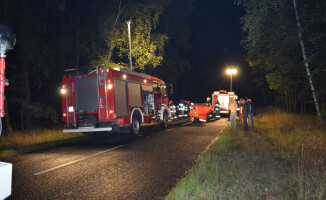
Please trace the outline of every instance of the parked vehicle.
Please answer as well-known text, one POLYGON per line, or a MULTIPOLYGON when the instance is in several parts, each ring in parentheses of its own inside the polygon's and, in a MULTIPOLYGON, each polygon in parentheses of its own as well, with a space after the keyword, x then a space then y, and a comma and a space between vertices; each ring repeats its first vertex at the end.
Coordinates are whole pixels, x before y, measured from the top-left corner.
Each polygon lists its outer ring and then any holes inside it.
POLYGON ((212 114, 214 118, 215 116, 215 119, 219 120, 221 118, 220 111, 220 106, 219 102, 216 102, 214 105, 214 109, 213 107, 214 111, 212 114))
POLYGON ((219 109, 220 107, 219 113, 222 114, 227 115, 231 114, 229 112, 228 106, 229 106, 230 99, 238 99, 238 96, 233 92, 228 92, 225 90, 222 90, 218 91, 214 91, 214 93, 212 95, 212 101, 214 106, 217 103, 219 103, 219 109))
POLYGON ((63 132, 79 132, 95 134, 102 131, 116 131, 122 133, 127 132, 136 135, 140 135, 141 123, 159 122, 163 128, 167 125, 170 112, 168 105, 168 96, 166 86, 164 81, 152 76, 146 74, 134 72, 119 68, 113 69, 97 68, 94 74, 79 76, 64 76, 62 82, 62 119, 66 126, 63 132))
POLYGON ((193 104, 189 113, 190 118, 192 122, 199 122, 197 121, 203 122, 207 122, 208 120, 212 119, 212 116, 210 116, 213 110, 214 106, 210 106, 205 104, 193 104))
POLYGON ((169 102, 169 107, 171 115, 170 114, 170 119, 173 120, 177 119, 178 118, 177 113, 177 108, 171 99, 169 102))
POLYGON ((221 116, 220 115, 220 105, 218 101, 216 100, 214 100, 214 98, 207 97, 206 101, 206 105, 211 106, 213 105, 214 107, 210 113, 208 115, 208 119, 215 119, 213 120, 217 119, 219 120, 221 116))
POLYGON ((185 118, 189 117, 189 103, 190 103, 189 101, 181 100, 180 101, 178 104, 176 110, 177 108, 177 114, 178 118, 185 118))

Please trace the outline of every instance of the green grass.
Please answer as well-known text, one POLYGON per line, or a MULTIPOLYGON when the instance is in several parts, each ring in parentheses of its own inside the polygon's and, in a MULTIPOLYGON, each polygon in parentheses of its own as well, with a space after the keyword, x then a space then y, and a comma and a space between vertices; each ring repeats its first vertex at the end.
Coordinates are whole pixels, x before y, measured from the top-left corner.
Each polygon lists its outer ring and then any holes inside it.
POLYGON ((79 133, 62 133, 62 130, 38 130, 40 131, 20 132, 15 132, 9 135, 2 135, 0 138, 0 157, 4 157, 10 155, 20 152, 31 150, 46 146, 64 143, 83 136, 83 134, 79 133))
POLYGON ((230 130, 228 126, 222 133, 218 141, 206 152, 202 155, 200 160, 170 193, 166 199, 234 199, 305 199, 326 199, 326 132, 325 128, 321 127, 317 119, 313 116, 294 115, 276 109, 255 117, 256 130, 251 129, 247 132, 242 131, 240 126, 236 131, 230 130))

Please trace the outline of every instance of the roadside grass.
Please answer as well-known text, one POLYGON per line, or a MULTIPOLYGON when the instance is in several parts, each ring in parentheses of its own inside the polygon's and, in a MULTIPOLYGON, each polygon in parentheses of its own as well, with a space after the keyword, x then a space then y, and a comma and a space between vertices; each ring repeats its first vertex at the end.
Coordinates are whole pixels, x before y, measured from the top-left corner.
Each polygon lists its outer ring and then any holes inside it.
POLYGON ((31 150, 46 146, 64 143, 84 136, 80 133, 62 133, 62 130, 54 130, 46 129, 44 130, 33 131, 27 132, 15 132, 9 135, 1 135, 0 140, 0 157, 4 157, 10 155, 20 152, 31 150))
POLYGON ((231 130, 227 127, 221 134, 219 139, 207 152, 203 153, 199 161, 169 194, 166 198, 167 200, 178 199, 268 199, 326 199, 326 130, 322 127, 314 116, 301 115, 297 115, 284 112, 278 109, 274 109, 265 113, 255 116, 255 125, 256 129, 249 128, 249 132, 242 131, 242 127, 238 127, 237 131, 231 130))

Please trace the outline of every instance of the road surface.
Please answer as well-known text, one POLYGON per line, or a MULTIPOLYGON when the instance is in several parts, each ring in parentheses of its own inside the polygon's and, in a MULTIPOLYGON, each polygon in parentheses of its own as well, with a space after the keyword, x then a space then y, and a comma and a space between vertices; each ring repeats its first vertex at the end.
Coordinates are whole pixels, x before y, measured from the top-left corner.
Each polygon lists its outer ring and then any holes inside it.
POLYGON ((222 119, 214 122, 193 124, 188 121, 171 126, 164 130, 160 130, 157 125, 145 128, 146 136, 141 138, 131 139, 125 136, 112 135, 93 139, 85 139, 67 144, 27 153, 20 154, 2 159, 2 161, 13 163, 13 185, 12 194, 8 199, 128 199, 163 199, 168 193, 194 164, 200 155, 218 136, 221 131, 227 124, 227 119, 222 119))

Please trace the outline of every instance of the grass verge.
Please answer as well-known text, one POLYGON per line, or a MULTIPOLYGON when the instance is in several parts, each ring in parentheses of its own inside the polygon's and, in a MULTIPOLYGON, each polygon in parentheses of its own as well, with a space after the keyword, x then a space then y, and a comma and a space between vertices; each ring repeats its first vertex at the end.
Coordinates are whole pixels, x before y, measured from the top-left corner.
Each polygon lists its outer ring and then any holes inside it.
POLYGON ((9 135, 2 135, 0 138, 0 157, 4 157, 10 155, 20 152, 31 150, 46 146, 64 143, 84 136, 80 133, 62 133, 62 130, 41 130, 43 131, 20 132, 16 132, 9 135))
POLYGON ((206 152, 202 155, 200 161, 190 170, 189 174, 178 183, 177 187, 172 190, 166 199, 236 199, 326 199, 326 131, 313 116, 294 115, 276 109, 262 114, 255 117, 255 123, 256 129, 249 129, 249 132, 242 131, 240 126, 237 131, 231 130, 227 127, 222 133, 219 140, 206 152))

